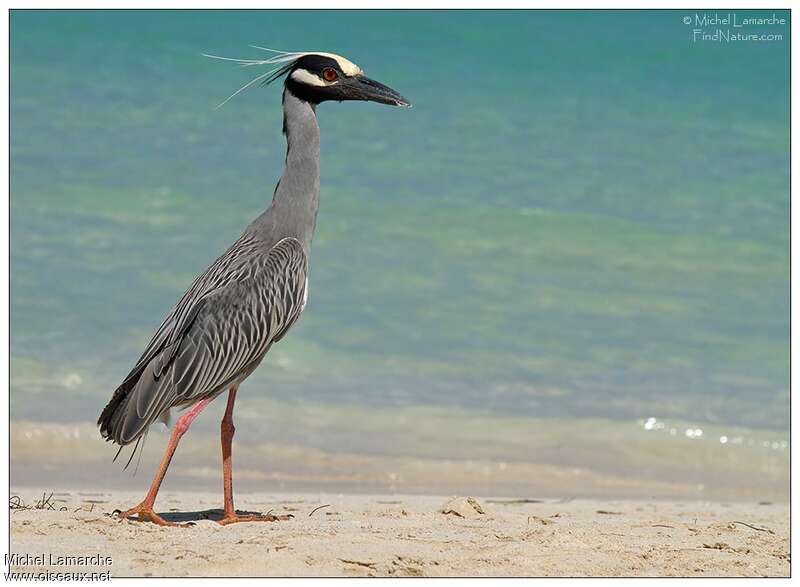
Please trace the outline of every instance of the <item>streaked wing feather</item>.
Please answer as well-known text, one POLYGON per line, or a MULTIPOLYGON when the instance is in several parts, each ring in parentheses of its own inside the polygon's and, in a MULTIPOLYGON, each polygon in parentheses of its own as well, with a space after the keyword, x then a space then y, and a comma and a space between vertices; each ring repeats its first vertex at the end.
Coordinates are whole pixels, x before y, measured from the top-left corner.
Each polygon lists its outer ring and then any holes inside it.
POLYGON ((121 388, 130 380, 136 380, 147 365, 163 351, 165 347, 180 340, 199 310, 203 298, 221 286, 243 275, 242 267, 243 261, 263 253, 262 244, 247 235, 243 235, 196 279, 169 312, 149 342, 136 364, 122 383, 121 388))
POLYGON ((302 307, 307 269, 306 257, 301 244, 296 239, 283 239, 254 265, 252 274, 242 281, 233 282, 208 296, 193 325, 184 338, 192 352, 184 355, 182 359, 191 363, 191 367, 183 372, 199 370, 199 376, 188 385, 173 376, 173 383, 179 396, 186 400, 204 397, 226 385, 250 365, 261 359, 278 334, 288 330, 299 316, 302 307))
POLYGON ((127 443, 139 436, 167 408, 189 403, 218 393, 257 365, 271 345, 293 325, 303 308, 307 270, 307 258, 300 242, 292 238, 285 238, 272 247, 268 253, 245 246, 234 251, 224 273, 213 271, 225 258, 225 254, 192 285, 154 337, 134 370, 140 375, 131 392, 130 402, 123 415, 122 432, 117 439, 127 443))

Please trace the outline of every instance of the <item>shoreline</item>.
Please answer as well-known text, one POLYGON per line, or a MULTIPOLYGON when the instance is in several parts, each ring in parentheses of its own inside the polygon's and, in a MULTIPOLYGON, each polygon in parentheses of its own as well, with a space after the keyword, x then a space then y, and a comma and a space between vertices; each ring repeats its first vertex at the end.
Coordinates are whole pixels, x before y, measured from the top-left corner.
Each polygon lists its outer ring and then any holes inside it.
MULTIPOLYGON (((704 438, 671 437, 665 430, 649 430, 632 422, 622 425, 599 422, 578 423, 525 419, 494 419, 474 414, 454 414, 417 410, 394 414, 334 414, 316 409, 284 421, 268 409, 258 413, 272 414, 267 425, 242 414, 234 447, 236 489, 248 492, 277 492, 446 495, 468 494, 591 499, 647 498, 736 502, 787 501, 789 496, 788 448, 764 448, 768 440, 780 444, 771 433, 752 440, 753 445, 733 443, 743 432, 726 429, 732 441, 724 444, 712 438, 713 429, 706 429, 704 438)), ((13 487, 42 487, 48 490, 95 487, 99 490, 146 490, 167 442, 168 430, 160 425, 151 430, 140 460, 124 471, 127 451, 113 464, 114 448, 101 439, 93 422, 65 424, 11 420, 11 480, 13 487)), ((178 450, 165 481, 165 489, 215 491, 221 487, 218 420, 213 413, 187 435, 178 450)))
MULTIPOLYGON (((11 516, 12 553, 63 556, 110 556, 114 563, 80 570, 99 572, 110 571, 112 576, 577 576, 789 576, 789 503, 740 503, 649 500, 578 499, 574 500, 495 498, 475 495, 475 502, 443 496, 306 493, 237 493, 237 506, 241 511, 291 513, 295 518, 284 522, 258 522, 220 526, 213 520, 221 515, 222 493, 163 491, 155 510, 174 522, 194 521, 192 528, 163 527, 112 517, 113 509, 133 506, 143 495, 128 491, 105 492, 88 490, 55 492, 42 509, 12 509, 11 516)), ((42 497, 42 489, 22 486, 14 492, 29 506, 42 497)), ((28 566, 11 567, 20 571, 42 570, 73 571, 78 567, 28 566)))

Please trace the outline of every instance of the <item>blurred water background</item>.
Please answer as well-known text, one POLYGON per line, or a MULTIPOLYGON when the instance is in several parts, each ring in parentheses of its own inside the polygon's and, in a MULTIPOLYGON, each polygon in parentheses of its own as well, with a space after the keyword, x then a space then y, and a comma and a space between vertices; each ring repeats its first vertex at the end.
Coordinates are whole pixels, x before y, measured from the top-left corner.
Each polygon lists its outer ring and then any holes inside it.
MULTIPOLYGON (((314 487, 359 490, 579 495, 595 494, 782 499, 788 488, 789 348, 789 25, 760 28, 785 36, 773 42, 694 42, 683 11, 428 11, 190 11, 13 11, 11 18, 11 333, 12 483, 147 485, 166 437, 161 427, 151 433, 140 472, 133 480, 109 462, 115 450, 100 441, 92 423, 171 305, 191 282, 269 202, 284 160, 279 86, 245 92, 217 111, 214 106, 258 72, 201 57, 202 51, 247 59, 264 55, 247 45, 341 53, 415 102, 411 111, 354 103, 321 105, 318 112, 322 135, 322 201, 312 259, 309 304, 300 322, 242 388, 238 405, 237 461, 244 487, 314 487)), ((202 417, 183 444, 167 483, 177 488, 219 485, 217 433, 221 404, 202 417)))

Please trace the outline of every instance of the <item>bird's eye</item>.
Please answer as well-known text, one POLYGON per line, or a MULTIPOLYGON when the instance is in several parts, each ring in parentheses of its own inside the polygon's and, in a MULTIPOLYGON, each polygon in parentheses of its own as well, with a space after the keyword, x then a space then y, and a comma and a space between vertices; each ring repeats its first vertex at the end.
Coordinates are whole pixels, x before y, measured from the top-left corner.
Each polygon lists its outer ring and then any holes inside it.
POLYGON ((332 68, 325 68, 322 73, 323 79, 326 81, 331 82, 335 81, 338 77, 337 72, 332 68))

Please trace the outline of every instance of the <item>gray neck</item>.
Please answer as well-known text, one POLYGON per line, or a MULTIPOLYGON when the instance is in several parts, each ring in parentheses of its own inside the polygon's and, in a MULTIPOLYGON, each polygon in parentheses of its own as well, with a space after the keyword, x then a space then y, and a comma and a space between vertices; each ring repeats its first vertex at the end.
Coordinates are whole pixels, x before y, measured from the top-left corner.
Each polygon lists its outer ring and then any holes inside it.
POLYGON ((314 106, 296 97, 288 90, 284 88, 283 100, 284 122, 284 130, 287 140, 286 166, 277 186, 270 207, 248 228, 273 244, 282 238, 289 237, 297 238, 303 245, 309 255, 319 203, 319 182, 320 136, 314 106))

